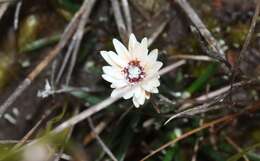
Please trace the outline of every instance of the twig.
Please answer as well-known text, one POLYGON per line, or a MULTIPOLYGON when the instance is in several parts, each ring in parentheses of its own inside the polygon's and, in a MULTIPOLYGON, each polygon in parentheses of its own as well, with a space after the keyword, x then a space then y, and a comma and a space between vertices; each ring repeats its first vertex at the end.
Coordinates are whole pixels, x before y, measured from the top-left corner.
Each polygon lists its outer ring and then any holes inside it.
MULTIPOLYGON (((225 136, 226 141, 237 150, 237 152, 241 153, 242 151, 242 150, 229 136, 225 136)), ((250 161, 248 157, 244 154, 243 153, 243 157, 245 161, 250 161)))
POLYGON ((28 140, 39 127, 46 118, 51 114, 54 109, 53 107, 52 109, 47 111, 41 118, 33 127, 18 143, 11 149, 14 150, 15 150, 19 148, 28 141, 28 140))
MULTIPOLYGON (((223 95, 227 93, 228 92, 230 92, 231 86, 232 85, 228 85, 228 86, 223 87, 214 91, 207 93, 193 99, 194 101, 192 102, 201 103, 210 99, 212 99, 220 95, 223 95)), ((244 85, 250 84, 256 81, 254 80, 250 80, 248 81, 244 81, 238 82, 234 84, 233 83, 233 87, 240 87, 244 85)), ((192 106, 194 104, 192 103, 184 103, 180 108, 181 110, 182 108, 182 110, 192 106)), ((184 101, 185 100, 181 101, 184 102, 184 101)))
POLYGON ((90 127, 92 131, 95 136, 96 139, 102 148, 113 161, 118 161, 114 155, 104 142, 102 140, 99 136, 95 130, 95 128, 93 124, 92 120, 89 116, 88 118, 88 122, 90 127))
POLYGON ((19 84, 19 85, 15 90, 9 97, 8 99, 4 101, 4 102, 0 107, 0 118, 1 118, 9 106, 16 100, 18 96, 20 96, 23 91, 30 85, 32 81, 30 79, 26 78, 23 82, 19 84))
POLYGON ((0 0, 0 5, 3 3, 11 3, 16 1, 18 0, 0 0))
POLYGON ((181 54, 183 55, 174 55, 169 58, 172 59, 182 59, 191 60, 206 61, 211 61, 209 62, 214 61, 216 60, 211 58, 211 57, 203 55, 187 55, 181 54))
MULTIPOLYGON (((72 54, 72 52, 75 46, 76 40, 75 42, 76 38, 74 37, 73 37, 66 53, 64 59, 64 61, 63 61, 59 71, 56 80, 55 78, 55 83, 58 84, 63 74, 67 64, 72 54)), ((86 29, 84 33, 85 33, 90 30, 86 29)))
POLYGON ((241 51, 238 58, 237 65, 236 63, 235 68, 239 68, 239 66, 242 60, 245 55, 244 55, 249 45, 252 38, 252 36, 254 32, 257 20, 258 14, 259 16, 260 8, 260 0, 256 0, 256 4, 257 2, 256 6, 254 16, 253 16, 249 31, 248 32, 244 43, 241 51))
POLYGON ((186 0, 175 0, 175 1, 183 10, 186 14, 190 20, 195 26, 197 30, 198 30, 200 34, 207 43, 209 46, 209 48, 216 54, 210 55, 210 56, 222 62, 226 62, 225 54, 223 50, 221 48, 219 44, 215 38, 214 38, 210 32, 206 27, 202 21, 194 10, 186 0))
POLYGON ((20 1, 16 4, 16 7, 14 19, 14 30, 16 31, 18 28, 19 21, 19 17, 22 5, 22 0, 20 1))
POLYGON ((152 45, 155 40, 163 31, 167 24, 168 24, 169 20, 166 20, 161 24, 160 25, 156 30, 154 33, 153 31, 153 33, 148 40, 148 46, 152 45))
POLYGON ((122 0, 122 3, 123 11, 126 21, 126 25, 129 36, 133 31, 132 28, 132 20, 131 16, 130 11, 128 0, 122 0))
POLYGON ((74 43, 75 41, 75 43, 72 50, 71 54, 67 54, 69 55, 72 55, 70 62, 70 63, 66 79, 65 85, 68 86, 72 75, 73 70, 75 66, 78 52, 79 50, 82 37, 80 38, 77 34, 73 36, 76 36, 72 38, 75 38, 74 43))
MULTIPOLYGON (((122 94, 129 92, 129 90, 124 90, 123 92, 114 97, 110 97, 95 105, 82 112, 76 116, 69 119, 61 124, 52 131, 53 134, 58 133, 69 127, 70 127, 80 122, 85 119, 102 110, 116 101, 120 98, 121 98, 122 94)), ((163 69, 159 71, 160 76, 161 75, 163 75, 170 71, 179 67, 186 63, 186 61, 182 60, 163 68, 163 69)), ((134 88, 130 90, 134 90, 136 88, 134 88)), ((149 79, 151 79, 150 77, 149 79)))
MULTIPOLYGON (((64 147, 62 147, 57 154, 56 156, 55 154, 53 161, 59 161, 62 156, 64 151, 64 147)), ((68 142, 71 136, 74 129, 74 126, 72 126, 69 130, 67 134, 66 139, 65 141, 68 142)), ((73 114, 74 116, 78 114, 79 112, 79 107, 76 107, 73 114)))
POLYGON ((148 21, 151 20, 151 17, 148 12, 144 11, 144 10, 139 4, 134 1, 129 0, 131 1, 129 1, 130 3, 139 14, 141 16, 146 20, 144 21, 148 21))
POLYGON ((194 146, 193 150, 193 154, 191 158, 191 161, 197 161, 197 154, 199 149, 200 143, 200 139, 197 139, 194 146))
MULTIPOLYGON (((153 151, 148 155, 141 159, 140 161, 144 161, 146 160, 157 153, 170 146, 171 145, 172 145, 178 142, 179 141, 184 139, 200 131, 208 128, 214 125, 230 120, 232 120, 233 117, 234 119, 234 115, 229 115, 224 117, 223 117, 208 123, 206 123, 201 126, 197 128, 192 130, 185 133, 179 137, 169 142, 168 142, 157 149, 153 151)), ((235 116, 237 116, 236 114, 235 116)))
MULTIPOLYGON (((243 58, 244 60, 245 54, 245 53, 250 43, 255 27, 258 15, 259 15, 260 9, 260 1, 258 0, 256 0, 257 2, 254 15, 251 23, 250 28, 246 37, 244 44, 240 53, 238 57, 238 59, 235 63, 231 77, 231 86, 230 90, 231 94, 233 90, 233 83, 236 77, 239 73, 240 65, 243 58)), ((232 95, 230 95, 230 99, 232 102, 232 95)))
POLYGON ((165 96, 161 94, 158 94, 158 95, 160 99, 160 100, 172 105, 176 105, 176 101, 172 100, 171 100, 165 96))
POLYGON ((123 119, 128 115, 126 114, 130 114, 129 113, 133 108, 133 106, 130 106, 130 108, 127 108, 120 116, 117 120, 116 125, 117 127, 123 119))
MULTIPOLYGON (((172 145, 175 144, 180 141, 198 132, 211 127, 218 124, 225 122, 230 122, 235 118, 242 114, 243 114, 243 112, 241 113, 237 113, 228 115, 212 121, 204 124, 203 125, 199 127, 189 131, 185 133, 179 137, 173 140, 168 142, 165 144, 161 146, 157 149, 153 151, 148 155, 141 159, 140 161, 144 161, 153 156, 159 152, 172 145)), ((250 111, 252 112, 258 109, 260 104, 260 102, 257 102, 245 110, 244 112, 246 111, 250 111)))
MULTIPOLYGON (((54 80, 55 78, 56 73, 58 65, 58 60, 54 60, 51 65, 51 69, 50 82, 50 86, 52 89, 56 89, 56 85, 54 80)), ((45 82, 45 90, 44 88, 45 92, 47 90, 46 87, 47 87, 46 84, 47 84, 48 80, 46 80, 47 82, 45 82)), ((39 91, 36 93, 38 94, 41 92, 39 91)))
POLYGON ((10 4, 8 1, 6 3, 2 4, 1 3, 0 1, 0 21, 1 19, 8 8, 10 4))
MULTIPOLYGON (((197 159, 197 153, 198 153, 201 141, 205 138, 204 137, 203 135, 201 136, 198 138, 197 138, 193 149, 194 153, 192 156, 191 161, 196 161, 197 159)), ((199 125, 202 126, 204 122, 204 119, 201 118, 199 122, 199 125)))
POLYGON ((55 84, 59 84, 58 83, 60 80, 62 76, 62 73, 63 75, 65 69, 70 57, 71 57, 73 48, 74 48, 75 44, 75 38, 73 37, 66 53, 64 59, 64 61, 63 61, 59 71, 56 79, 55 80, 55 84))
POLYGON ((193 115, 202 113, 210 111, 219 109, 220 108, 222 107, 220 106, 215 106, 213 105, 219 102, 223 102, 222 101, 226 96, 228 94, 224 95, 223 95, 208 103, 206 103, 202 105, 197 106, 193 108, 189 109, 186 110, 173 115, 174 116, 172 116, 164 123, 166 124, 172 120, 179 117, 186 115, 188 115, 193 116, 193 115), (213 106, 210 108, 208 107, 213 106))
MULTIPOLYGON (((20 140, 0 140, 0 144, 16 144, 20 142, 20 140)), ((28 140, 24 143, 28 143, 32 141, 31 140, 28 140)))
POLYGON ((71 61, 68 71, 68 72, 66 79, 66 83, 64 84, 68 85, 71 78, 72 73, 76 63, 77 54, 79 50, 80 46, 84 33, 84 28, 89 19, 89 16, 94 5, 96 1, 97 0, 85 0, 82 6, 84 8, 86 8, 85 11, 80 19, 80 21, 76 32, 73 38, 75 42, 75 45, 73 49, 71 61))
POLYGON ((126 26, 124 22, 123 17, 121 12, 120 7, 118 0, 110 0, 112 5, 114 15, 115 19, 119 34, 122 40, 126 45, 127 42, 126 37, 130 36, 128 34, 127 36, 126 26))
POLYGON ((23 81, 15 90, 4 102, 0 107, 0 117, 2 117, 2 116, 9 106, 22 94, 24 90, 28 88, 29 86, 34 80, 48 65, 60 52, 66 45, 75 31, 78 25, 79 18, 80 18, 82 13, 85 12, 85 8, 82 6, 78 12, 75 15, 69 24, 66 28, 62 36, 60 41, 56 46, 35 68, 23 81))
POLYGON ((106 128, 108 124, 111 120, 109 119, 110 120, 105 120, 100 122, 95 128, 96 129, 92 130, 92 132, 85 136, 83 143, 84 141, 84 145, 85 145, 89 144, 92 140, 96 138, 96 134, 98 135, 106 128), (95 130, 95 134, 94 132, 95 130))

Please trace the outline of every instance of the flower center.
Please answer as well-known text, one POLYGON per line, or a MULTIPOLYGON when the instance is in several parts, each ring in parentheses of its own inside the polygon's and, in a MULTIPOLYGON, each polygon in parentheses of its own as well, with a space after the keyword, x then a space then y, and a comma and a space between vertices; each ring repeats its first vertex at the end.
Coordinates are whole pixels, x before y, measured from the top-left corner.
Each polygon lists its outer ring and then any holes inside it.
POLYGON ((134 61, 130 61, 127 66, 123 69, 123 74, 124 72, 125 77, 128 81, 129 83, 133 83, 133 84, 138 82, 142 80, 143 80, 144 76, 145 78, 144 68, 140 65, 140 61, 136 60, 132 60, 134 61))

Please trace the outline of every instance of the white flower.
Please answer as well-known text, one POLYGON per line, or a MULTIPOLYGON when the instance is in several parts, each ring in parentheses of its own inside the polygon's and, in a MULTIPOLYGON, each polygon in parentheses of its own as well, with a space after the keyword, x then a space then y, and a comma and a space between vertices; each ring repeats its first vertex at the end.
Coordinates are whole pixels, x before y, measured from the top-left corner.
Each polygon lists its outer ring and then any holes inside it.
POLYGON ((117 96, 128 89, 130 91, 122 96, 124 99, 128 99, 132 98, 135 107, 139 107, 139 106, 144 104, 145 100, 150 98, 150 93, 158 93, 158 87, 160 84, 158 71, 163 66, 162 62, 157 61, 158 53, 157 49, 152 50, 148 55, 148 49, 147 38, 142 39, 141 43, 138 42, 133 34, 131 34, 129 40, 128 49, 119 41, 117 39, 113 39, 113 43, 116 51, 116 53, 112 51, 101 51, 101 55, 110 66, 104 66, 103 69, 104 74, 102 76, 105 80, 111 83, 111 88, 115 88, 114 89, 111 94, 112 97, 117 96))
POLYGON ((50 84, 48 80, 47 81, 46 79, 45 86, 44 90, 40 90, 37 92, 37 96, 43 98, 45 98, 52 94, 53 94, 51 85, 50 84))

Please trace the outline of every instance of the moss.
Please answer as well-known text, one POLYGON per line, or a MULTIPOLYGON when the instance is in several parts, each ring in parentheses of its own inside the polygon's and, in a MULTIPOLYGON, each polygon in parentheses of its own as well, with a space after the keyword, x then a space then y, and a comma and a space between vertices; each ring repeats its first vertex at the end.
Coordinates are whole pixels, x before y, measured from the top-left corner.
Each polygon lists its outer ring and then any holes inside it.
POLYGON ((227 39, 229 44, 236 48, 242 47, 240 46, 243 44, 246 37, 247 33, 249 29, 249 25, 240 23, 232 26, 228 29, 227 30, 227 39))
POLYGON ((7 84, 9 79, 11 78, 12 74, 13 72, 14 74, 15 69, 11 68, 10 68, 13 63, 12 64, 12 59, 10 57, 6 56, 2 56, 0 59, 0 89, 4 88, 7 84))
POLYGON ((23 47, 25 45, 32 42, 33 41, 37 38, 37 34, 39 30, 40 25, 39 21, 39 17, 36 15, 31 15, 27 17, 26 17, 22 22, 19 32, 18 41, 18 45, 19 49, 23 47))

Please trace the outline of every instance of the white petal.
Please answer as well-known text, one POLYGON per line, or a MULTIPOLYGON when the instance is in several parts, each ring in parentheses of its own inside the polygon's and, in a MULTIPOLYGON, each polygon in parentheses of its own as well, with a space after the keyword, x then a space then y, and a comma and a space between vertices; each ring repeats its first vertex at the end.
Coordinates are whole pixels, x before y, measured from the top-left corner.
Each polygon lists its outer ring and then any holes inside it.
POLYGON ((147 49, 148 47, 148 41, 146 37, 142 39, 141 43, 142 47, 147 49))
POLYGON ((119 69, 112 66, 105 66, 102 68, 104 73, 111 76, 112 77, 118 79, 124 79, 124 77, 122 73, 120 72, 122 71, 117 70, 119 69))
POLYGON ((156 63, 151 64, 147 64, 145 67, 145 68, 147 75, 153 75, 157 73, 158 73, 158 72, 163 65, 163 63, 158 61, 154 62, 156 63))
POLYGON ((121 67, 122 67, 122 68, 126 66, 128 62, 127 60, 122 58, 113 52, 112 51, 109 55, 110 58, 117 64, 121 67))
POLYGON ((141 61, 142 62, 146 62, 144 61, 148 59, 148 49, 143 47, 140 43, 139 44, 138 42, 133 50, 133 54, 132 52, 133 57, 141 61))
POLYGON ((138 97, 139 101, 140 104, 143 105, 145 101, 145 97, 146 95, 144 90, 142 88, 141 91, 142 91, 140 96, 138 97))
POLYGON ((163 65, 163 63, 159 61, 156 61, 154 64, 154 70, 158 71, 163 65))
POLYGON ((130 56, 128 51, 124 45, 119 41, 117 39, 113 39, 113 43, 116 51, 118 54, 122 59, 127 59, 125 60, 129 61, 131 57, 130 56))
POLYGON ((137 87, 135 90, 134 96, 137 100, 137 102, 141 105, 143 105, 145 101, 145 92, 141 87, 137 87))
MULTIPOLYGON (((133 97, 134 93, 134 90, 131 90, 128 92, 123 96, 124 99, 128 99, 132 97, 133 97)), ((130 89, 130 87, 128 88, 130 89)))
POLYGON ((113 66, 117 66, 117 65, 114 61, 113 63, 113 59, 112 61, 110 57, 109 58, 109 53, 111 52, 105 51, 100 51, 101 55, 105 60, 107 63, 113 66))
POLYGON ((141 85, 144 90, 147 91, 151 93, 159 93, 155 91, 157 90, 155 89, 153 89, 159 86, 160 84, 160 83, 159 79, 155 78, 152 79, 148 81, 143 82, 142 85, 141 85))
POLYGON ((148 56, 149 58, 150 63, 151 62, 155 62, 157 60, 158 56, 158 49, 155 49, 151 51, 148 56))
POLYGON ((127 63, 128 62, 117 55, 117 54, 112 51, 101 51, 100 53, 107 63, 115 67, 123 68, 127 63))
POLYGON ((124 88, 117 88, 112 91, 111 96, 112 97, 120 97, 121 94, 122 96, 122 94, 126 89, 126 87, 122 87, 124 88))
POLYGON ((112 83, 111 86, 111 88, 121 88, 126 86, 129 84, 124 80, 117 80, 117 81, 112 83))
POLYGON ((153 87, 157 87, 160 86, 160 82, 158 78, 155 78, 149 81, 149 85, 153 87))
POLYGON ((140 105, 137 98, 136 97, 132 97, 134 98, 132 99, 135 107, 138 108, 139 108, 140 105))
POLYGON ((103 79, 111 83, 115 83, 115 84, 120 80, 118 79, 117 79, 107 74, 103 74, 102 77, 103 79))
POLYGON ((129 53, 131 54, 133 52, 133 48, 134 49, 137 42, 135 35, 133 33, 131 34, 130 35, 130 36, 128 44, 129 53))
POLYGON ((151 91, 151 93, 158 93, 159 91, 157 87, 154 87, 151 91))
POLYGON ((137 41, 135 36, 133 35, 135 34, 131 34, 129 40, 129 44, 128 46, 130 55, 132 55, 132 58, 135 59, 141 60, 141 61, 146 59, 148 52, 148 47, 147 49, 148 45, 147 38, 144 38, 140 44, 138 41, 137 41))

